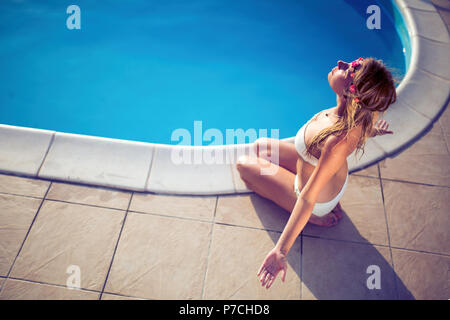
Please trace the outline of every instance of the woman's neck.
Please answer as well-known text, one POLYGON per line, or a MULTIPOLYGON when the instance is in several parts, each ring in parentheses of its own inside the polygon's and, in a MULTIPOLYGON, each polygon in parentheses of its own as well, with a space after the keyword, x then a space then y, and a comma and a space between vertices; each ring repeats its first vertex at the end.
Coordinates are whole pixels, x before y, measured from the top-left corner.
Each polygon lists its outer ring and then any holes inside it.
POLYGON ((346 107, 346 100, 344 97, 337 95, 336 101, 336 105, 337 104, 335 108, 333 108, 333 112, 336 116, 341 117, 343 114, 346 107))

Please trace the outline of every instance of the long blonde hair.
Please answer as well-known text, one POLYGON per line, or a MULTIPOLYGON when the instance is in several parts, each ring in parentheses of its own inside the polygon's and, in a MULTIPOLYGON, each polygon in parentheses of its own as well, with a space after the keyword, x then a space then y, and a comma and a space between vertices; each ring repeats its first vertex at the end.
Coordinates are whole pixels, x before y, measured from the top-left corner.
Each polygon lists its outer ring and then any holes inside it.
POLYGON ((356 148, 355 156, 361 149, 364 155, 364 146, 372 130, 375 112, 383 112, 387 110, 390 104, 396 102, 396 96, 395 81, 390 72, 381 60, 377 60, 373 58, 365 58, 361 64, 362 66, 354 73, 353 82, 355 89, 354 93, 348 88, 344 89, 344 97, 346 97, 346 106, 342 115, 336 123, 329 127, 322 130, 314 136, 311 142, 307 146, 307 153, 312 155, 311 151, 315 149, 319 149, 318 147, 328 136, 333 135, 340 136, 345 134, 346 138, 351 129, 359 125, 363 127, 356 148))

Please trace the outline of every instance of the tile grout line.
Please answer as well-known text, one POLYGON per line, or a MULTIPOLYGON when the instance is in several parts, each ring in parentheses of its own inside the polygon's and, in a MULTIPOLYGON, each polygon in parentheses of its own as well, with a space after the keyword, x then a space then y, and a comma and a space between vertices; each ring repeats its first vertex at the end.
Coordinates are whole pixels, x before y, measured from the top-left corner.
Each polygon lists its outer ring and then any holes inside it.
MULTIPOLYGON (((9 277, 8 279, 20 281, 29 283, 34 284, 44 285, 57 287, 62 288, 67 288, 67 286, 59 284, 46 282, 42 281, 33 280, 15 277, 9 277)), ((107 292, 106 290, 105 294, 108 294, 117 296, 130 298, 145 299, 145 298, 137 296, 128 295, 120 294, 121 293, 107 292)), ((81 288, 76 288, 75 291, 82 291, 101 294, 101 292, 93 289, 81 288)), ((0 276, 0 278, 2 278, 6 280, 7 278, 3 276, 0 276)))
MULTIPOLYGON (((127 298, 133 298, 145 300, 149 300, 149 299, 141 297, 128 295, 129 296, 117 293, 109 292, 102 292, 106 294, 111 295, 127 298)), ((151 298, 150 300, 152 300, 151 298)))
POLYGON ((419 182, 403 180, 393 178, 381 177, 381 169, 380 172, 380 177, 369 176, 365 175, 356 174, 352 173, 351 175, 372 179, 377 179, 381 178, 383 180, 395 182, 412 184, 433 187, 450 188, 450 186, 431 184, 430 184, 419 182))
POLYGON ((98 301, 102 298, 106 285, 112 266, 115 256, 119 243, 122 233, 124 228, 131 204, 134 193, 135 192, 133 192, 130 197, 130 198, 127 209, 126 209, 122 225, 117 239, 116 243, 111 260, 105 279, 98 301))
MULTIPOLYGON (((438 80, 446 82, 450 82, 450 79, 445 78, 442 76, 438 75, 419 66, 416 66, 417 70, 419 70, 424 73, 431 77, 431 78, 435 78, 435 80, 438 80)), ((411 109, 422 115, 426 118, 432 121, 434 119, 431 119, 427 116, 423 114, 417 110, 413 108, 408 104, 407 106, 411 109)), ((439 112, 431 118, 435 118, 440 112, 439 112)))
POLYGON ((40 165, 36 174, 36 177, 39 177, 40 172, 48 155, 52 145, 53 145, 55 139, 56 133, 57 132, 53 132, 52 136, 50 140, 49 145, 47 149, 43 159, 40 165))
MULTIPOLYGON (((405 8, 414 10, 422 12, 434 13, 435 11, 427 9, 423 9, 410 6, 407 4, 403 7, 405 8)), ((433 3, 432 5, 434 5, 433 3)))
MULTIPOLYGON (((380 179, 382 180, 394 182, 411 184, 424 186, 431 187, 446 188, 450 188, 450 186, 438 185, 429 184, 418 182, 402 180, 390 178, 382 178, 380 175, 380 179)), ((380 169, 380 173, 381 175, 381 171, 380 169)))
POLYGON ((28 198, 33 199, 37 199, 41 200, 43 198, 38 196, 34 196, 19 194, 5 192, 1 192, 0 190, 0 195, 3 195, 14 196, 28 198))
POLYGON ((447 151, 450 156, 449 141, 447 137, 448 136, 444 134, 443 136, 446 143, 447 151))
MULTIPOLYGON (((26 279, 22 278, 14 277, 9 277, 8 279, 26 282, 28 283, 44 285, 58 287, 67 289, 67 285, 63 285, 59 284, 46 282, 42 281, 26 279)), ((91 289, 83 288, 75 288, 72 290, 77 291, 84 291, 89 292, 96 293, 100 294, 100 291, 95 290, 91 289)))
POLYGON ((356 173, 351 173, 350 175, 354 176, 365 177, 365 178, 378 179, 378 177, 374 176, 365 175, 356 173))
POLYGON ((234 192, 235 195, 237 192, 237 183, 235 180, 233 166, 235 165, 234 160, 234 150, 233 151, 225 150, 225 155, 226 163, 229 167, 231 174, 231 178, 233 186, 234 192), (233 156, 232 157, 230 156, 230 152, 233 152, 233 156))
POLYGON ((144 191, 146 191, 150 177, 151 172, 157 153, 158 148, 152 147, 154 149, 152 149, 153 151, 151 161, 148 172, 146 178, 144 187, 144 191))
POLYGON ((416 253, 426 254, 433 255, 441 257, 450 257, 450 254, 441 253, 426 251, 415 249, 411 249, 399 247, 393 246, 390 248, 397 250, 401 250, 409 252, 416 253))
POLYGON ((438 123, 441 129, 443 139, 444 139, 448 154, 449 155, 450 155, 449 142, 450 142, 447 137, 447 135, 444 131, 444 128, 442 124, 441 123, 441 116, 436 122, 438 123))
POLYGON ((213 219, 211 226, 210 238, 208 246, 208 253, 207 257, 206 266, 203 279, 203 284, 200 299, 204 300, 204 296, 206 284, 207 275, 208 271, 209 263, 211 252, 211 246, 213 237, 213 233, 215 224, 216 214, 219 196, 216 196, 216 201, 214 210, 213 219))
MULTIPOLYGON (((10 275, 19 255, 20 255, 21 252, 26 241, 27 240, 30 233, 31 229, 34 224, 41 209, 46 199, 46 197, 51 187, 52 183, 50 183, 46 192, 36 212, 30 225, 19 249, 13 261, 5 278, 5 284, 8 278, 9 280, 10 275)), ((5 286, 3 285, 0 289, 0 294, 5 286)))
POLYGON ((305 235, 302 237, 307 238, 322 240, 327 241, 332 241, 350 244, 361 245, 376 247, 390 248, 389 247, 389 246, 385 244, 382 244, 372 243, 368 241, 364 242, 352 240, 341 239, 324 237, 313 235, 305 235))
MULTIPOLYGON (((445 45, 449 43, 445 42, 442 41, 429 38, 421 34, 415 33, 417 34, 413 34, 413 37, 419 37, 427 40, 434 43, 440 44, 444 44, 445 45)), ((443 79, 445 79, 444 77, 443 79)))
POLYGON ((3 171, 0 168, 0 175, 8 176, 12 177, 38 181, 45 182, 53 182, 59 184, 63 184, 73 186, 84 187, 88 188, 104 190, 108 191, 129 193, 132 192, 150 193, 150 191, 140 191, 135 188, 132 189, 128 187, 123 187, 115 185, 99 184, 95 184, 86 182, 78 181, 64 180, 61 178, 51 178, 41 177, 33 175, 33 176, 13 172, 3 171))
POLYGON ((363 245, 375 247, 390 248, 396 249, 399 250, 403 250, 416 253, 419 253, 435 255, 445 257, 450 257, 450 254, 441 253, 414 249, 410 249, 382 244, 378 244, 369 242, 361 242, 350 240, 346 240, 333 238, 329 238, 311 235, 305 235, 302 237, 321 240, 328 241, 332 241, 345 243, 359 245, 363 245))
POLYGON ((394 282, 394 287, 397 301, 399 298, 397 283, 395 269, 393 257, 391 243, 389 228, 389 224, 388 220, 384 194, 383 185, 381 177, 381 172, 380 167, 378 162, 377 164, 378 173, 379 179, 380 188, 382 199, 383 208, 386 224, 386 228, 388 240, 388 244, 391 262, 392 264, 392 270, 394 282))
POLYGON ((46 199, 47 201, 64 203, 74 205, 86 206, 96 208, 113 210, 120 211, 125 211, 128 209, 123 209, 105 206, 90 204, 83 203, 79 202, 75 202, 71 201, 54 199, 46 199))
POLYGON ((170 215, 162 213, 151 213, 147 212, 130 210, 130 212, 143 215, 156 216, 158 217, 171 218, 186 221, 190 221, 206 223, 212 224, 215 222, 207 220, 203 220, 199 218, 186 217, 170 215))
POLYGON ((236 180, 234 176, 234 172, 233 168, 234 164, 228 164, 229 167, 231 172, 231 177, 234 190, 234 194, 236 194, 238 189, 237 188, 237 184, 236 180))

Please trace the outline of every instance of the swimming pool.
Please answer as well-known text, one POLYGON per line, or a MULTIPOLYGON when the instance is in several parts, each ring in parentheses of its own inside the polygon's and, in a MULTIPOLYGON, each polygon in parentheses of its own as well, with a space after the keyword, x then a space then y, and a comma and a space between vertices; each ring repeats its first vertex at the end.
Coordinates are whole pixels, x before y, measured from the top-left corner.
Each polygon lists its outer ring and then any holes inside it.
POLYGON ((154 0, 106 1, 99 2, 80 0, 75 3, 81 8, 81 30, 69 30, 66 26, 67 2, 54 1, 1 1, 0 6, 0 123, 63 132, 154 143, 179 144, 170 138, 175 129, 185 128, 194 134, 194 121, 202 121, 203 132, 210 128, 218 129, 225 135, 226 129, 272 129, 279 129, 279 138, 293 137, 301 125, 319 110, 334 106, 336 97, 327 83, 327 75, 338 59, 350 61, 360 56, 372 56, 383 60, 396 71, 399 79, 405 74, 407 56, 387 1, 328 1, 211 0, 193 1, 154 0), (366 8, 374 3, 381 7, 381 30, 368 30, 366 8))

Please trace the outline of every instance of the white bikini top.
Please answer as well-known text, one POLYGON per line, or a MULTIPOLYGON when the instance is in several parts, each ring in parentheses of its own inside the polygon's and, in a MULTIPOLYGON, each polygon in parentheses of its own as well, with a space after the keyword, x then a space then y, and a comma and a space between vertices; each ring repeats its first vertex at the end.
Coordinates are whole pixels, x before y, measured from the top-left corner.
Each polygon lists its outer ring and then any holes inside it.
MULTIPOLYGON (((314 166, 316 166, 318 162, 317 158, 313 156, 308 154, 306 150, 305 136, 305 132, 306 128, 311 121, 312 120, 320 113, 324 111, 319 111, 321 112, 316 113, 312 118, 299 129, 297 133, 294 141, 295 147, 299 155, 307 162, 313 165, 314 166)), ((346 158, 348 159, 351 155, 351 154, 346 158)))
POLYGON ((307 126, 320 112, 315 114, 312 118, 299 129, 297 133, 294 141, 295 147, 299 155, 307 162, 313 165, 314 166, 316 166, 318 162, 317 158, 308 154, 306 150, 305 135, 305 130, 307 126))

